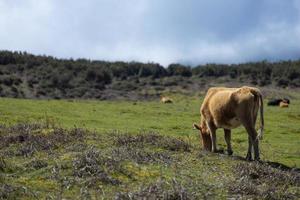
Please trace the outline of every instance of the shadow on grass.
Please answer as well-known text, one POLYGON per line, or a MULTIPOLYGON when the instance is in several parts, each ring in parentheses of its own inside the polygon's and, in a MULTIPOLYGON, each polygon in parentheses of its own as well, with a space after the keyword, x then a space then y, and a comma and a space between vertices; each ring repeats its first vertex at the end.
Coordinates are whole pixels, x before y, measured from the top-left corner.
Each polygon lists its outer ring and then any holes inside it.
MULTIPOLYGON (((229 193, 235 197, 257 198, 264 199, 299 199, 300 195, 299 187, 300 185, 300 173, 293 170, 294 169, 286 170, 281 170, 280 168, 274 168, 274 167, 274 163, 266 162, 267 163, 259 162, 240 162, 235 167, 235 178, 233 182, 229 187, 229 193)), ((279 166, 277 164, 275 167, 279 166)), ((281 165, 278 167, 282 167, 281 165)))
POLYGON ((300 174, 300 168, 292 167, 290 167, 281 163, 270 161, 264 160, 266 161, 261 160, 257 161, 247 161, 245 157, 236 155, 229 156, 223 151, 224 152, 220 152, 219 155, 225 155, 232 159, 237 160, 249 162, 249 163, 254 162, 264 165, 266 165, 270 167, 284 171, 290 171, 299 172, 300 174))

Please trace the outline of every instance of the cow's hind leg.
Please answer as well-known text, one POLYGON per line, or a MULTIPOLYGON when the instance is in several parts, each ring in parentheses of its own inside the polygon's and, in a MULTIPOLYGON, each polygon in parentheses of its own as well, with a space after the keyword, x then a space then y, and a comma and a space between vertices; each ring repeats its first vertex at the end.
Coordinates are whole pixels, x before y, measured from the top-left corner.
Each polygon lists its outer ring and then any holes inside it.
POLYGON ((254 153, 254 159, 256 160, 260 160, 259 153, 259 146, 257 137, 257 133, 254 127, 255 126, 251 126, 247 124, 248 125, 244 125, 248 133, 249 137, 248 142, 249 142, 248 151, 246 159, 250 160, 251 158, 251 153, 252 147, 253 145, 254 153), (250 154, 250 157, 247 156, 250 154))
POLYGON ((254 159, 258 161, 259 159, 260 161, 259 150, 259 142, 257 137, 257 133, 255 129, 255 133, 256 133, 254 137, 252 138, 254 153, 254 159))
POLYGON ((228 155, 232 155, 233 153, 231 145, 231 130, 229 129, 224 129, 224 135, 227 146, 227 149, 228 155))
POLYGON ((252 149, 253 145, 252 147, 252 141, 249 135, 248 137, 248 149, 246 157, 246 160, 251 161, 252 159, 252 149))

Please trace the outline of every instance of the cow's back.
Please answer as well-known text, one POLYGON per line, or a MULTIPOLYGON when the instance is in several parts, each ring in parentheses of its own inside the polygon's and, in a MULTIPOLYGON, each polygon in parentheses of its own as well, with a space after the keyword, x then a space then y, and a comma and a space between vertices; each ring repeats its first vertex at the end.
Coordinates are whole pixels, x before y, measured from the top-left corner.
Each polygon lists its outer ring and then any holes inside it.
POLYGON ((246 87, 238 88, 230 88, 217 87, 209 89, 201 107, 201 114, 206 120, 214 123, 216 127, 223 128, 227 128, 229 129, 238 127, 241 123, 240 119, 240 115, 250 108, 254 106, 254 101, 255 95, 251 92, 256 92, 255 88, 246 87))

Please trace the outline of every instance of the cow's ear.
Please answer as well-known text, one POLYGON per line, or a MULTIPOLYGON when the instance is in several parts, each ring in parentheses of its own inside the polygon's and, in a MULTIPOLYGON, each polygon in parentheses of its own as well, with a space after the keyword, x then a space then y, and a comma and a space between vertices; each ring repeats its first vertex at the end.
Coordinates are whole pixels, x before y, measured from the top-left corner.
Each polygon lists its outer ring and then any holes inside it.
POLYGON ((201 130, 199 126, 195 123, 193 123, 193 127, 196 129, 201 130))

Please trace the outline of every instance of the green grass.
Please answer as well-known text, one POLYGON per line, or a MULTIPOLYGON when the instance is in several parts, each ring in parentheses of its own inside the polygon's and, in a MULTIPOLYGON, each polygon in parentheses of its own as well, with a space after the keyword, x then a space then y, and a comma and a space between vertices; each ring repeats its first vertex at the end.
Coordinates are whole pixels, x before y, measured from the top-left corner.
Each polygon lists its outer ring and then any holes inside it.
MULTIPOLYGON (((38 151, 32 156, 14 156, 22 147, 23 143, 12 144, 7 147, 0 149, 0 155, 6 155, 4 159, 6 163, 5 176, 0 175, 0 181, 20 188, 22 194, 22 187, 26 187, 33 194, 27 194, 27 198, 31 199, 35 196, 39 198, 57 198, 61 196, 68 199, 79 198, 85 198, 89 193, 92 197, 102 195, 106 198, 113 198, 117 192, 125 193, 139 191, 141 187, 145 187, 154 183, 158 180, 164 180, 167 188, 172 188, 172 181, 173 177, 189 191, 193 191, 197 197, 219 199, 230 197, 228 189, 232 184, 238 184, 235 174, 235 165, 245 162, 224 155, 201 153, 198 132, 192 129, 192 123, 199 121, 199 109, 203 98, 178 95, 173 95, 174 104, 162 104, 157 101, 141 102, 119 101, 69 100, 29 100, 0 98, 0 123, 9 126, 20 123, 40 123, 50 125, 46 128, 31 133, 46 136, 52 133, 52 125, 69 129, 76 127, 84 128, 91 131, 84 140, 80 141, 76 139, 62 144, 57 140, 57 146, 50 153, 43 150, 38 151), (121 181, 122 185, 112 185, 98 182, 95 186, 86 186, 87 179, 74 179, 72 173, 72 163, 81 153, 85 152, 92 146, 98 149, 107 159, 114 158, 110 152, 118 148, 114 142, 116 133, 128 137, 141 133, 151 134, 151 131, 168 138, 161 141, 162 146, 157 146, 148 142, 142 148, 132 145, 142 156, 157 152, 171 157, 171 164, 167 164, 155 157, 158 161, 140 163, 130 156, 134 153, 123 151, 120 157, 129 156, 129 160, 122 162, 122 168, 126 173, 117 170, 109 172, 112 177, 121 181), (170 138, 179 138, 192 145, 190 151, 172 151, 163 148, 164 143, 172 142, 170 138), (39 169, 27 168, 28 164, 37 160, 44 160, 48 165, 39 169), (60 188, 65 184, 63 180, 70 183, 71 187, 61 192, 60 188), (59 178, 53 178, 54 168, 58 170, 59 178), (77 149, 76 145, 82 145, 83 150, 77 149)), ((300 167, 300 99, 293 99, 289 108, 269 107, 265 106, 265 135, 260 144, 262 160, 281 163, 290 167, 300 167)), ((245 157, 247 148, 247 135, 243 127, 233 130, 232 141, 234 155, 245 157)), ((222 130, 218 130, 218 146, 226 149, 222 130)), ((299 185, 290 188, 299 191, 299 185)), ((283 184, 281 188, 284 192, 287 188, 283 184)), ((245 166, 251 166, 246 161, 245 166)), ((6 132, 0 132, 4 136, 6 132)))
POLYGON ((151 130, 166 134, 185 135, 193 133, 192 128, 192 122, 198 119, 199 103, 196 98, 189 99, 179 98, 177 104, 168 104, 164 105, 157 102, 140 102, 110 101, 86 101, 76 100, 72 101, 58 100, 28 100, 10 99, 2 98, 0 101, 0 108, 1 116, 0 123, 9 124, 13 124, 21 122, 32 122, 49 120, 62 126, 70 128, 75 126, 80 127, 85 127, 89 129, 95 129, 99 131, 106 131, 117 130, 136 133, 145 130, 151 130))
MULTIPOLYGON (((198 143, 198 132, 192 129, 192 122, 199 122, 199 110, 201 102, 201 97, 195 97, 173 96, 175 104, 162 104, 158 101, 142 102, 110 101, 91 101, 74 100, 70 101, 62 100, 27 100, 0 98, 0 123, 10 125, 22 122, 41 122, 54 123, 67 128, 78 127, 82 127, 100 132, 110 132, 115 130, 120 132, 137 133, 145 131, 153 131, 161 134, 186 137, 190 138, 193 142, 198 143)), ((300 167, 300 100, 293 100, 289 108, 285 109, 277 107, 269 107, 265 105, 265 136, 260 145, 263 159, 279 162, 296 167, 300 167)), ((246 153, 247 145, 247 136, 243 127, 233 130, 232 140, 235 153, 242 156, 246 153)), ((217 132, 219 145, 225 147, 223 136, 223 132, 221 129, 217 132)))

